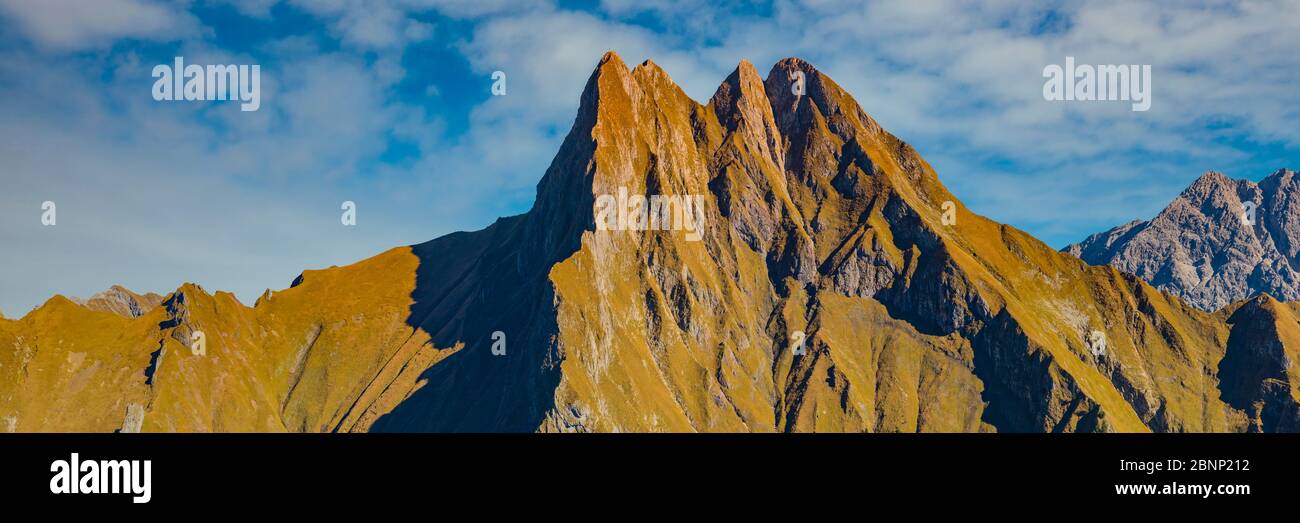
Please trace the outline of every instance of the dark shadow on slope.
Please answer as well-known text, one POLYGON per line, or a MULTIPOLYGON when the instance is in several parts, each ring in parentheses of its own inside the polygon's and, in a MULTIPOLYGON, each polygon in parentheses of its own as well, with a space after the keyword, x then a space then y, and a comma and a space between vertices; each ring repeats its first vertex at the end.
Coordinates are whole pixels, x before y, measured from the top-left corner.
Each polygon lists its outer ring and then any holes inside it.
MULTIPOLYGON (((461 343, 463 347, 422 373, 418 379, 426 384, 374 423, 372 431, 534 431, 554 407, 554 392, 560 380, 559 366, 563 356, 559 348, 554 289, 548 275, 552 266, 578 250, 580 233, 568 241, 553 241, 545 224, 555 223, 541 218, 534 213, 502 219, 483 231, 456 234, 413 247, 412 251, 419 259, 408 324, 429 333, 434 346, 447 351, 461 343), (500 338, 504 334, 505 355, 493 354, 493 346, 500 338)), ((590 195, 585 203, 573 202, 591 211, 590 195)))
POLYGON ((150 353, 150 361, 144 372, 146 378, 145 383, 146 386, 152 386, 154 377, 160 362, 161 355, 165 344, 160 343, 158 349, 150 353))
POLYGON ((587 81, 574 124, 539 184, 535 205, 527 214, 501 219, 483 231, 452 234, 411 248, 419 260, 407 325, 428 332, 436 348, 448 350, 462 343, 464 347, 426 370, 418 378, 424 385, 371 425, 372 431, 535 431, 552 411, 563 358, 556 315, 556 297, 549 276, 551 268, 580 249, 582 232, 594 229, 593 206, 596 145, 591 134, 597 118, 599 67, 587 81), (492 351, 495 333, 504 334, 506 355, 494 355, 492 351))
POLYGON ((509 247, 524 244, 510 239, 521 232, 522 216, 500 220, 487 230, 448 237, 412 247, 420 261, 408 324, 430 333, 433 345, 446 351, 460 343, 464 347, 423 372, 419 378, 425 385, 375 422, 372 431, 470 432, 535 430, 554 406, 554 391, 559 381, 557 332, 551 287, 545 272, 533 267, 525 268, 520 253, 509 247), (505 355, 493 355, 494 333, 499 331, 505 335, 505 355), (484 242, 483 235, 490 244, 487 248, 472 244, 484 242))
POLYGON ((986 405, 981 419, 1001 432, 1040 432, 1044 430, 1042 422, 1051 393, 1051 385, 1048 370, 1049 365, 1043 352, 1031 350, 1029 340, 1008 312, 1004 308, 971 340, 974 353, 974 372, 984 385, 982 398, 986 405))
POLYGON ((1257 297, 1234 312, 1228 319, 1231 329, 1224 356, 1219 363, 1220 397, 1227 404, 1246 413, 1249 419, 1248 432, 1294 432, 1300 430, 1300 405, 1291 397, 1287 369, 1291 366, 1275 324, 1276 318, 1267 308, 1266 298, 1257 297))

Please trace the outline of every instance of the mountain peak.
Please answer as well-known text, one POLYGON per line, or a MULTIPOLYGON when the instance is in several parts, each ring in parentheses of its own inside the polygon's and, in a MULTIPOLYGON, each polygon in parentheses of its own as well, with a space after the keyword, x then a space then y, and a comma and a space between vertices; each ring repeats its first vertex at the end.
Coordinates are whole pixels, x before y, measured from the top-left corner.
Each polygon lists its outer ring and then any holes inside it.
POLYGON ((1221 203, 1241 200, 1248 195, 1238 193, 1244 189, 1249 189, 1256 186, 1252 181, 1234 179, 1218 171, 1211 170, 1204 173, 1195 180, 1181 193, 1179 197, 1199 207, 1207 205, 1233 205, 1229 203, 1221 203), (1221 202, 1217 204, 1213 202, 1221 202))
POLYGON ((1090 236, 1079 244, 1064 249, 1093 265, 1106 264, 1144 279, 1161 290, 1174 294, 1203 310, 1215 310, 1262 292, 1286 300, 1300 299, 1300 274, 1293 262, 1300 253, 1300 186, 1291 170, 1281 169, 1257 183, 1244 179, 1234 179, 1218 171, 1204 172, 1154 218, 1136 225, 1129 224, 1090 236))
POLYGON ((604 53, 592 72, 582 94, 584 108, 590 95, 600 95, 602 83, 611 81, 625 83, 629 80, 630 70, 626 64, 618 54, 611 50, 604 53))
POLYGON ((1295 177, 1296 171, 1284 167, 1279 169, 1265 178, 1264 180, 1261 180, 1261 185, 1267 181, 1275 181, 1279 183, 1283 183, 1295 177))
POLYGON ((607 50, 602 56, 598 63, 598 69, 608 64, 616 64, 626 70, 627 68, 621 57, 613 50, 607 50))
POLYGON ((631 83, 630 70, 618 54, 613 51, 607 51, 597 64, 589 78, 582 95, 579 112, 579 120, 599 108, 600 102, 604 101, 612 96, 625 95, 629 92, 631 83))
POLYGON ((85 309, 85 306, 81 304, 78 300, 68 297, 62 294, 55 294, 27 314, 24 319, 43 313, 47 314, 72 309, 85 309))
POLYGON ((741 60, 737 67, 719 86, 709 101, 709 105, 716 112, 720 124, 729 131, 736 130, 745 120, 762 128, 770 121, 774 122, 771 108, 763 81, 752 64, 746 60, 741 60))
POLYGON ((799 58, 791 57, 779 61, 771 68, 765 82, 772 104, 776 120, 783 133, 788 134, 798 133, 817 120, 824 120, 828 129, 842 140, 849 140, 859 128, 866 130, 869 135, 879 135, 883 130, 877 122, 866 113, 852 96, 827 75, 818 70, 815 66, 799 58))
POLYGON ((798 57, 787 57, 776 62, 773 67, 775 69, 779 69, 789 71, 798 70, 802 70, 808 73, 816 73, 819 71, 812 64, 798 57))
POLYGON ((1200 176, 1197 179, 1193 184, 1210 183, 1222 183, 1236 181, 1219 171, 1209 170, 1204 173, 1200 176))
POLYGON ((1200 176, 1196 177, 1196 181, 1193 181, 1190 187, 1205 186, 1218 186, 1227 185, 1227 183, 1236 183, 1236 180, 1216 170, 1208 170, 1200 176))
POLYGON ((658 81, 665 81, 673 83, 670 77, 664 69, 650 59, 647 59, 642 62, 632 69, 631 73, 634 78, 646 78, 658 81))
POLYGON ((747 59, 742 58, 738 63, 735 70, 745 82, 750 82, 752 80, 761 83, 762 79, 754 65, 747 59))
POLYGON ((89 309, 104 312, 109 312, 129 318, 139 317, 157 306, 163 301, 164 297, 154 293, 139 294, 121 285, 114 284, 107 290, 97 293, 86 299, 73 299, 79 304, 89 309))
POLYGON ((652 98, 663 100, 676 100, 690 106, 695 103, 678 85, 664 69, 651 60, 647 59, 635 67, 631 72, 631 77, 644 94, 652 98))

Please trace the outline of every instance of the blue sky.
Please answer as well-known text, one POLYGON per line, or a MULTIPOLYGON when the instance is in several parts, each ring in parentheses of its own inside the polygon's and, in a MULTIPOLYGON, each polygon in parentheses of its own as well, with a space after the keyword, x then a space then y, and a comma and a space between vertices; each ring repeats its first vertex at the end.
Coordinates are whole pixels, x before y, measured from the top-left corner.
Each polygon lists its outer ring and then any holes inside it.
POLYGON ((0 246, 0 311, 16 318, 54 294, 86 297, 115 283, 140 291, 169 292, 185 281, 235 293, 248 304, 265 288, 282 289, 303 269, 347 264, 390 248, 488 224, 497 217, 527 211, 539 179, 571 124, 584 81, 604 51, 613 48, 629 63, 653 58, 694 98, 703 102, 743 57, 763 70, 787 55, 803 57, 837 80, 886 128, 911 143, 934 165, 942 180, 973 210, 1028 231, 1057 248, 1128 220, 1150 217, 1206 169, 1257 180, 1281 167, 1300 168, 1300 5, 1296 2, 1215 2, 1193 7, 1184 3, 945 1, 857 3, 831 0, 760 2, 608 0, 558 4, 504 0, 45 0, 0 0, 0 246), (261 64, 263 104, 258 112, 241 112, 235 102, 179 103, 153 101, 151 69, 178 56, 190 63, 261 64), (1041 71, 1069 56, 1084 64, 1152 64, 1152 110, 1134 113, 1126 103, 1072 103, 1043 101, 1041 71), (358 226, 339 225, 340 203, 357 202, 358 226), (507 97, 490 96, 491 72, 507 72, 507 97), (41 202, 58 204, 58 226, 40 226, 41 202))

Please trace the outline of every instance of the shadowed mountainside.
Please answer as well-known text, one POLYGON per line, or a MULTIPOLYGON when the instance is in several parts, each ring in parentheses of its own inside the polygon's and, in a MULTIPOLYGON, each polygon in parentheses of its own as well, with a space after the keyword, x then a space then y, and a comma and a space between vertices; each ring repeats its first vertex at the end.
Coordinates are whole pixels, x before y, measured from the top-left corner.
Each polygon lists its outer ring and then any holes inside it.
POLYGON ((55 297, 20 320, 0 320, 0 365, 0 418, 10 430, 283 431, 442 430, 575 431, 1230 431, 1295 429, 1297 390, 1288 373, 1299 341, 1292 306, 1256 299, 1213 314, 1198 310, 1113 267, 1092 267, 1015 229, 971 213, 949 193, 915 149, 882 129, 836 82, 799 58, 780 60, 765 78, 743 61, 705 105, 692 100, 652 61, 631 68, 607 52, 587 82, 573 127, 541 181, 533 209, 485 228, 391 250, 353 265, 303 273, 290 289, 264 294, 252 308, 189 283, 139 315, 55 297), (705 204, 699 241, 680 230, 597 230, 594 205, 600 195, 701 195, 705 204), (206 335, 206 356, 190 353, 195 330, 206 335), (805 77, 803 94, 792 92, 791 77, 805 77), (504 356, 490 350, 501 334, 506 339, 504 356))

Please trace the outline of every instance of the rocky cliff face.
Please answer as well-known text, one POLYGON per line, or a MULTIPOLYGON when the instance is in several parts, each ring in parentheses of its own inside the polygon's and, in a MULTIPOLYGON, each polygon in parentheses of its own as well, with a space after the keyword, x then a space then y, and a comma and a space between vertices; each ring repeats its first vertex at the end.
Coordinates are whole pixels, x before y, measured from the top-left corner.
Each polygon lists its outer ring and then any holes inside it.
POLYGON ((1293 429, 1297 393, 1289 374, 1299 338, 1291 305, 1248 301, 1233 312, 1205 313, 1115 268, 1090 266, 1011 227, 972 214, 951 195, 913 148, 882 129, 831 79, 798 58, 782 60, 764 77, 743 61, 705 105, 690 99, 652 61, 630 68, 608 52, 589 79, 572 129, 540 183, 534 209, 476 232, 456 233, 420 245, 398 248, 346 267, 306 272, 287 290, 267 293, 252 307, 188 284, 139 317, 100 311, 57 297, 20 320, 0 320, 0 388, 0 416, 11 430, 280 431, 446 430, 573 431, 1236 431, 1293 429), (662 203, 671 197, 703 203, 690 210, 662 203), (799 73, 805 78, 802 93, 790 88, 799 73))
POLYGON ((1214 171, 1200 177, 1152 220, 1132 222, 1092 236, 1064 250, 1094 265, 1106 264, 1133 274, 1203 310, 1214 310, 1263 292, 1285 301, 1300 299, 1300 273, 1297 268, 1300 252, 1300 182, 1296 172, 1283 169, 1269 176, 1257 184, 1246 180, 1234 180, 1214 171))

